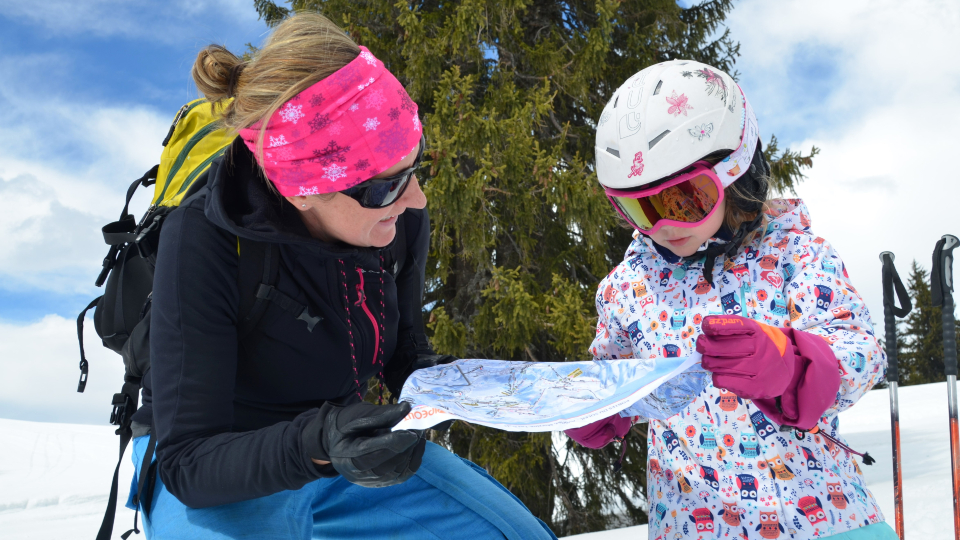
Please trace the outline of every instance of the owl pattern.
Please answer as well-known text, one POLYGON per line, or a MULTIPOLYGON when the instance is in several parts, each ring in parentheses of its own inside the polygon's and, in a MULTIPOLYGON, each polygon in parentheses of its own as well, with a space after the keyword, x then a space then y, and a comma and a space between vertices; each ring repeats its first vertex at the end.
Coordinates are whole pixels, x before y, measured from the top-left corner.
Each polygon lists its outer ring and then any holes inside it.
MULTIPOLYGON (((765 229, 748 237, 736 258, 714 265, 713 287, 707 288, 702 275, 702 262, 669 262, 646 237, 636 235, 623 260, 599 285, 597 298, 598 332, 590 351, 597 359, 677 357, 693 352, 703 316, 726 313, 744 316, 768 324, 805 331, 823 338, 836 354, 842 380, 835 404, 823 414, 819 427, 839 440, 837 414, 857 402, 884 374, 886 358, 875 337, 869 312, 850 281, 844 264, 830 244, 811 233, 808 212, 800 199, 770 201, 765 229)), ((739 537, 802 540, 840 534, 884 519, 872 495, 867 489, 854 457, 819 435, 806 434, 802 440, 781 432, 751 401, 709 384, 685 410, 665 420, 650 420, 648 430, 650 538, 739 537), (821 519, 824 504, 833 511, 828 520, 821 519), (794 529, 795 517, 804 525, 794 529)))

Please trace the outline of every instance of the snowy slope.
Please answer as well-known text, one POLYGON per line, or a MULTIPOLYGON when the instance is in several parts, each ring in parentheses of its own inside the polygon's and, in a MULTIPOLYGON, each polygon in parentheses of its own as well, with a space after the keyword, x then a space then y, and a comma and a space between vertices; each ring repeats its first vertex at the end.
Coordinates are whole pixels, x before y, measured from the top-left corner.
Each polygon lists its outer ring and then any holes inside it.
MULTIPOLYGON (((93 539, 99 527, 109 491, 111 477, 116 463, 117 439, 110 427, 0 420, 0 538, 7 540, 40 540, 93 539)), ((905 510, 908 537, 936 540, 952 538, 949 444, 947 436, 946 385, 942 383, 900 389, 905 510)), ((841 414, 841 428, 854 449, 867 451, 878 460, 873 467, 863 467, 869 487, 878 499, 889 522, 893 523, 893 504, 889 420, 889 400, 887 391, 869 392, 852 410, 841 414)), ((646 526, 569 537, 579 540, 637 540, 646 538, 646 526)), ((132 526, 133 512, 120 507, 114 531, 114 539, 132 526)), ((125 457, 121 470, 121 507, 125 499, 132 473, 129 457, 125 457)))

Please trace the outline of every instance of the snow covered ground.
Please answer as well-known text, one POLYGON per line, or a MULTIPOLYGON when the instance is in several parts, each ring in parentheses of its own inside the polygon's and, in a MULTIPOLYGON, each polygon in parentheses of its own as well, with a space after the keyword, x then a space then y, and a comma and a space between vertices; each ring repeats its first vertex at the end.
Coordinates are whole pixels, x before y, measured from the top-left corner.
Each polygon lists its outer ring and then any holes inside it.
MULTIPOLYGON (((54 540, 94 538, 101 522, 116 461, 117 439, 110 427, 0 420, 0 536, 5 540, 54 540)), ((935 540, 952 538, 951 490, 945 383, 904 388, 900 391, 906 536, 935 540)), ((888 391, 869 392, 857 406, 841 415, 841 428, 853 448, 867 451, 878 460, 872 467, 863 467, 868 486, 877 498, 889 522, 893 523, 893 504, 888 391)), ((646 525, 571 537, 577 540, 637 540, 647 538, 646 525)), ((114 532, 114 539, 132 526, 133 512, 119 507, 114 532)), ((121 507, 125 499, 133 468, 126 456, 121 467, 121 507)))

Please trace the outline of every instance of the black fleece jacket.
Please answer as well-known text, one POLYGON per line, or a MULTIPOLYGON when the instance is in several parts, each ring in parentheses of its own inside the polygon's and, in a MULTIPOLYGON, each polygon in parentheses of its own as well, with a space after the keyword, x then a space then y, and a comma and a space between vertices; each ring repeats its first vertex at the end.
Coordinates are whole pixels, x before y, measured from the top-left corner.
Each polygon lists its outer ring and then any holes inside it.
POLYGON ((319 453, 319 408, 324 402, 351 403, 359 400, 350 341, 351 332, 360 385, 379 372, 376 337, 382 335, 381 356, 388 370, 405 370, 418 351, 428 353, 420 314, 429 237, 429 220, 425 210, 408 209, 396 223, 405 230, 407 253, 402 267, 380 270, 389 250, 326 244, 310 237, 295 208, 269 191, 245 145, 235 143, 209 170, 209 185, 169 215, 162 228, 154 283, 150 331, 151 367, 145 379, 144 404, 133 419, 151 425, 157 437, 158 473, 169 491, 188 507, 201 508, 256 498, 285 490, 295 490, 316 479, 337 474, 330 466, 318 467, 310 459, 319 453), (277 288, 324 319, 310 332, 305 323, 271 302, 254 332, 239 337, 238 236, 278 244, 281 262, 277 288))

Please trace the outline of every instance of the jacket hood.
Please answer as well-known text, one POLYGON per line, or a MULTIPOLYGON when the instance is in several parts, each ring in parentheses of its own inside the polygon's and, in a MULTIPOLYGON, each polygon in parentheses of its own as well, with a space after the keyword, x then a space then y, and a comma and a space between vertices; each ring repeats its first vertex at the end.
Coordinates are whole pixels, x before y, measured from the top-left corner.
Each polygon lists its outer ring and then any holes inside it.
POLYGON ((222 158, 215 161, 210 170, 209 189, 204 206, 204 213, 211 222, 235 235, 256 241, 283 244, 294 244, 321 250, 340 257, 363 252, 374 253, 384 248, 363 248, 340 243, 327 243, 312 237, 301 219, 297 210, 279 195, 268 187, 266 179, 256 164, 252 153, 238 137, 227 149, 222 158))
MULTIPOLYGON (((809 232, 811 223, 808 210, 801 199, 772 199, 767 202, 766 217, 764 232, 777 229, 809 232)), ((650 237, 634 231, 633 240, 626 250, 624 261, 643 255, 655 254, 669 259, 658 250, 658 246, 650 237)), ((710 242, 717 241, 724 242, 724 238, 711 238, 710 242)))

